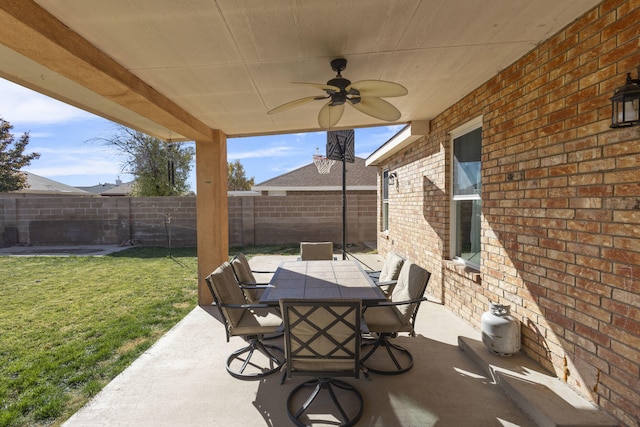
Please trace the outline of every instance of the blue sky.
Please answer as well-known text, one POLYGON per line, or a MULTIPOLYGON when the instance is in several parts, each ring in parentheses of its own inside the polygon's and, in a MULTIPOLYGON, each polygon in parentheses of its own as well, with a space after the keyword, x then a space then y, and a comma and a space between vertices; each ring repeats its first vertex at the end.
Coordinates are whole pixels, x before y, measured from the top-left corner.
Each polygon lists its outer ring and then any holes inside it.
MULTIPOLYGON (((28 131, 31 137, 26 151, 41 153, 40 157, 23 170, 72 186, 90 186, 105 183, 114 183, 118 177, 125 182, 133 178, 121 172, 123 159, 116 151, 96 140, 102 138, 108 138, 117 132, 118 125, 112 122, 2 79, 0 79, 0 117, 14 125, 12 132, 16 138, 28 131)), ((316 147, 324 154, 326 142, 326 132, 238 138, 228 138, 227 145, 229 163, 238 159, 243 165, 248 178, 254 177, 256 184, 311 163, 316 147)), ((400 130, 403 126, 383 126, 355 130, 355 151, 357 156, 365 158, 400 130)), ((193 166, 190 181, 191 190, 195 191, 195 171, 193 166)))

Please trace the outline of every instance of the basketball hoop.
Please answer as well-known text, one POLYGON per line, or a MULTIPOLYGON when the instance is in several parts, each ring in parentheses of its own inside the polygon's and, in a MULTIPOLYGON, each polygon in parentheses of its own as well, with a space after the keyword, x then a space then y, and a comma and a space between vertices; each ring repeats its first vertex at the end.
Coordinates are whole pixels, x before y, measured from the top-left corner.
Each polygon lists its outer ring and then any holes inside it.
POLYGON ((319 174, 326 174, 330 173, 330 168, 335 162, 335 160, 329 159, 325 157, 318 153, 318 148, 316 148, 316 154, 313 155, 313 161, 318 170, 319 174))

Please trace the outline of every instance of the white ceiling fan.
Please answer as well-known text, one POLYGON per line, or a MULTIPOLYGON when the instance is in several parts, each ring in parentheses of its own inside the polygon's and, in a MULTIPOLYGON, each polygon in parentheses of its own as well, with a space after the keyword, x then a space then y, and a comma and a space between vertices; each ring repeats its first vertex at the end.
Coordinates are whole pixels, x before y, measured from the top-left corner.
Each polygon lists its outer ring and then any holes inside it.
POLYGON ((318 116, 318 124, 324 129, 329 129, 335 126, 341 118, 344 112, 345 102, 363 113, 376 118, 387 121, 395 121, 401 117, 400 111, 389 102, 380 98, 405 96, 408 92, 405 87, 397 83, 380 80, 363 80, 353 83, 349 80, 342 77, 341 72, 346 68, 347 60, 343 58, 338 58, 331 61, 331 68, 338 73, 336 77, 330 80, 325 84, 307 83, 296 83, 314 87, 325 91, 327 95, 306 97, 286 103, 269 111, 268 114, 278 113, 316 100, 329 100, 321 109, 318 116))

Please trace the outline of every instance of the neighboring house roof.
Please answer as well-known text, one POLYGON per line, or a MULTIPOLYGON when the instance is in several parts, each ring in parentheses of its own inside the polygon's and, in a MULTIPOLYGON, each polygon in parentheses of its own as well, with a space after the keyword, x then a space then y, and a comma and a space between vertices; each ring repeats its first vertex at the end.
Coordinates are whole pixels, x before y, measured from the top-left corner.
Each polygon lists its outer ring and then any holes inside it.
POLYGON ((28 187, 15 192, 17 193, 40 194, 63 194, 70 195, 68 194, 83 195, 90 195, 93 194, 84 190, 42 177, 29 172, 22 172, 26 175, 28 187))
POLYGON ((129 196, 131 193, 133 185, 135 181, 131 181, 129 182, 120 184, 100 193, 103 196, 129 196))
MULTIPOLYGON (((329 174, 320 174, 316 166, 312 163, 253 186, 252 191, 337 191, 342 190, 342 162, 336 161, 331 168, 329 174)), ((366 167, 364 159, 356 157, 354 163, 346 163, 346 182, 348 190, 376 190, 377 174, 377 168, 373 167, 366 167)))
POLYGON ((107 183, 95 185, 90 187, 77 187, 92 193, 107 196, 129 196, 131 192, 134 181, 124 183, 118 178, 115 184, 111 183, 107 183))
POLYGON ((117 185, 112 183, 102 183, 104 184, 100 184, 92 186, 82 186, 76 187, 82 190, 84 190, 94 194, 101 194, 106 191, 110 190, 116 187, 117 187, 117 185))

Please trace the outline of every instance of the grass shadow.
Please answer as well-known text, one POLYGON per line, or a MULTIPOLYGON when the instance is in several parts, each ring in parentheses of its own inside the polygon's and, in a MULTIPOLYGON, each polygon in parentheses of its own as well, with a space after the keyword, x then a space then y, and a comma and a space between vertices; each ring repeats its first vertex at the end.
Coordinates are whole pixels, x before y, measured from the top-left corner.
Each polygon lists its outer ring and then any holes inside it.
POLYGON ((279 245, 273 245, 239 246, 229 247, 229 256, 232 257, 240 253, 253 256, 260 255, 294 255, 298 254, 300 250, 298 244, 283 244, 279 245))
POLYGON ((158 247, 132 247, 124 250, 112 253, 105 256, 116 258, 139 258, 143 259, 162 258, 166 258, 173 257, 182 258, 197 257, 197 252, 196 248, 171 248, 173 249, 158 247))
MULTIPOLYGON (((197 257, 197 248, 194 247, 186 248, 147 247, 141 246, 134 246, 106 255, 107 256, 117 258, 139 258, 144 259, 169 257, 180 258, 197 257)), ((278 245, 266 245, 234 246, 229 248, 229 254, 230 258, 240 253, 250 256, 267 255, 298 255, 300 251, 299 244, 282 244, 278 245)), ((347 250, 351 253, 376 253, 376 251, 362 244, 350 244, 347 250)), ((337 254, 340 248, 336 248, 337 254)))

